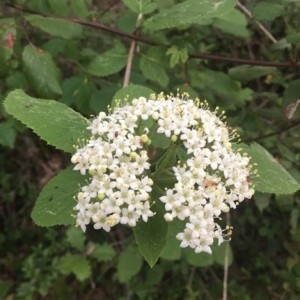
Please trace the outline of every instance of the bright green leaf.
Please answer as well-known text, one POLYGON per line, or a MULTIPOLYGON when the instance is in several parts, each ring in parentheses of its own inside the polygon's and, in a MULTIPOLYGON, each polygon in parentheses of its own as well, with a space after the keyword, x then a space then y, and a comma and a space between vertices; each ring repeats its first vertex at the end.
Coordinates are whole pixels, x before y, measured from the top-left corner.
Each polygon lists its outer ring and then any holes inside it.
POLYGON ((25 47, 23 51, 22 58, 25 73, 29 81, 39 96, 49 98, 57 96, 62 94, 62 91, 60 81, 60 74, 51 55, 43 50, 34 46, 31 44, 25 47))
POLYGON ((278 163, 268 151, 258 144, 254 143, 249 146, 245 145, 239 145, 240 148, 247 153, 248 153, 251 158, 251 164, 255 163, 258 165, 253 168, 257 170, 258 176, 252 176, 252 180, 255 185, 255 190, 263 193, 286 194, 291 194, 296 192, 300 187, 299 183, 278 163))
POLYGON ((120 42, 116 42, 113 48, 93 58, 91 62, 87 65, 86 71, 91 74, 97 76, 105 77, 119 72, 126 66, 127 60, 127 54, 124 46, 120 42))
POLYGON ((44 187, 38 197, 34 206, 31 216, 35 223, 40 226, 47 226, 64 225, 75 224, 74 212, 73 208, 76 204, 74 198, 77 194, 79 190, 79 185, 84 185, 86 178, 79 173, 69 168, 62 171, 48 182, 44 187))
POLYGON ((187 61, 188 57, 188 53, 186 48, 181 48, 181 49, 175 46, 173 46, 167 50, 166 55, 170 56, 170 67, 172 68, 176 65, 180 63, 184 63, 187 61))
POLYGON ((16 137, 16 133, 14 129, 7 123, 6 122, 4 123, 0 123, 0 145, 4 146, 5 147, 13 148, 14 146, 15 141, 16 137))
POLYGON ((69 21, 57 18, 48 17, 44 17, 36 15, 30 15, 25 17, 26 20, 33 26, 53 36, 58 37, 65 39, 73 39, 81 37, 82 33, 82 26, 79 24, 69 21))
POLYGON ((122 252, 119 258, 118 264, 117 266, 117 270, 119 281, 122 283, 128 282, 131 278, 139 272, 141 268, 143 263, 142 258, 137 248, 132 245, 130 245, 126 250, 122 252))
POLYGON ((75 152, 74 145, 78 143, 78 141, 88 137, 89 135, 87 128, 88 124, 88 120, 64 104, 58 102, 53 100, 38 99, 28 96, 21 90, 15 90, 8 95, 4 103, 4 106, 7 112, 30 128, 43 139, 57 148, 65 151, 71 153, 75 152))
POLYGON ((149 99, 150 95, 155 93, 152 89, 139 85, 131 84, 119 90, 113 97, 112 104, 112 108, 116 106, 117 105, 124 105, 130 103, 135 98, 144 97, 148 99, 149 99))
POLYGON ((162 190, 154 185, 151 195, 151 199, 153 204, 150 209, 156 213, 153 217, 149 218, 147 222, 138 222, 137 226, 134 229, 135 236, 140 252, 150 266, 153 267, 157 261, 165 245, 167 232, 168 230, 168 225, 164 219, 164 211, 161 203, 159 199, 162 190))
POLYGON ((83 281, 87 279, 91 276, 91 267, 89 262, 85 256, 84 255, 76 254, 66 254, 65 256, 61 257, 59 261, 58 260, 57 268, 61 273, 65 274, 69 274, 73 273, 79 281, 83 281))
POLYGON ((146 14, 152 13, 157 7, 156 3, 154 3, 150 0, 123 0, 124 4, 134 12, 138 14, 140 14, 140 13, 145 15, 146 14))
POLYGON ((233 9, 237 1, 235 0, 217 0, 213 1, 209 0, 188 0, 181 3, 175 5, 170 8, 162 10, 157 14, 153 16, 145 22, 145 27, 150 30, 157 30, 181 26, 186 26, 195 23, 207 22, 211 18, 220 16, 224 14, 233 9))

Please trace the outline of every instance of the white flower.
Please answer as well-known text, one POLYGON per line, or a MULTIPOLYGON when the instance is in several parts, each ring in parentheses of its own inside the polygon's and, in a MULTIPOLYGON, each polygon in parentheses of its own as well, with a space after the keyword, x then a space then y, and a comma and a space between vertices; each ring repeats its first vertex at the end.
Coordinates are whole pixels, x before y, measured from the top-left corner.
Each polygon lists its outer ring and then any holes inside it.
POLYGON ((165 212, 164 217, 167 222, 171 222, 176 218, 185 221, 185 229, 176 235, 181 247, 191 247, 194 251, 211 253, 211 246, 216 238, 222 244, 226 235, 216 222, 222 213, 228 212, 230 208, 234 208, 243 200, 252 196, 254 192, 252 184, 248 180, 250 173, 249 158, 232 149, 231 141, 232 137, 225 123, 217 116, 219 110, 209 111, 206 103, 171 96, 166 98, 160 94, 157 99, 141 97, 122 107, 117 107, 109 114, 101 113, 93 120, 88 128, 91 132, 91 137, 82 148, 77 149, 71 160, 75 167, 81 174, 90 176, 87 185, 83 186, 77 196, 77 203, 73 209, 77 211, 76 224, 85 230, 88 224, 93 223, 95 229, 103 228, 106 232, 119 223, 134 227, 140 221, 146 222, 155 214, 151 209, 153 202, 151 198, 153 186, 159 181, 156 174, 157 162, 160 158, 159 154, 168 151, 166 144, 160 148, 159 144, 163 140, 156 140, 157 136, 169 139, 169 143, 176 151, 175 162, 167 168, 174 178, 174 186, 165 186, 165 194, 158 199, 164 204, 165 212), (155 147, 151 147, 154 141, 155 147))

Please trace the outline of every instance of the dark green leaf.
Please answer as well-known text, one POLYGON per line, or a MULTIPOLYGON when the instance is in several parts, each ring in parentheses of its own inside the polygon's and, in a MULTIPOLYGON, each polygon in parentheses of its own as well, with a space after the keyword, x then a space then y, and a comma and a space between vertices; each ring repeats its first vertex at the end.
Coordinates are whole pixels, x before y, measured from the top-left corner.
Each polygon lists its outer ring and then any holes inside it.
POLYGON ((93 58, 89 64, 86 69, 87 72, 93 75, 103 77, 117 73, 123 69, 126 65, 127 61, 127 56, 125 48, 120 42, 116 42, 113 48, 93 58))
POLYGON ((121 106, 130 103, 135 98, 144 97, 148 99, 149 99, 150 95, 155 93, 153 90, 147 87, 139 85, 131 84, 119 90, 113 97, 112 104, 112 108, 114 108, 117 104, 121 106))
POLYGON ((75 220, 73 207, 77 204, 74 198, 79 191, 79 186, 84 185, 86 178, 79 173, 69 168, 62 171, 48 182, 44 187, 38 197, 34 206, 31 216, 35 223, 40 226, 45 226, 64 225, 75 224, 75 220))
POLYGON ((45 32, 53 36, 58 37, 65 39, 74 39, 82 36, 82 28, 79 24, 69 21, 57 18, 48 17, 44 17, 36 15, 30 15, 25 18, 32 26, 36 27, 45 32))
POLYGON ((87 279, 91 276, 91 267, 89 262, 85 256, 84 255, 76 254, 67 254, 64 256, 62 256, 58 262, 57 268, 61 273, 65 274, 69 274, 73 273, 79 281, 83 281, 87 279))
POLYGON ((77 17, 84 19, 88 17, 90 13, 88 7, 86 5, 86 1, 84 0, 79 0, 81 1, 75 0, 71 0, 71 7, 74 15, 77 17))
POLYGON ((110 261, 116 256, 116 252, 111 244, 103 243, 105 244, 96 244, 91 247, 95 247, 94 248, 91 254, 91 256, 95 258, 97 261, 101 262, 105 262, 110 261))
POLYGON ((176 164, 177 160, 176 151, 177 145, 175 144, 173 144, 159 159, 157 162, 156 167, 157 172, 159 170, 168 169, 166 168, 172 167, 176 164))
POLYGON ((16 133, 14 129, 7 123, 6 122, 4 123, 0 123, 0 145, 4 146, 5 147, 13 148, 14 146, 15 141, 16 137, 16 133))
POLYGON ((90 135, 86 128, 88 125, 88 120, 67 106, 63 104, 53 100, 36 99, 27 95, 21 90, 15 90, 8 95, 4 103, 4 106, 7 112, 30 128, 43 139, 57 148, 71 153, 75 152, 74 145, 78 143, 78 141, 86 138, 90 135))
POLYGON ((161 195, 161 189, 154 186, 151 195, 151 199, 153 202, 151 209, 155 212, 154 216, 148 219, 148 222, 139 221, 137 225, 134 229, 135 236, 140 252, 150 266, 153 267, 157 261, 165 245, 167 232, 168 230, 168 225, 164 219, 164 211, 161 203, 159 199, 161 195))
POLYGON ((84 247, 85 240, 85 236, 83 232, 80 228, 77 228, 72 226, 67 230, 66 235, 67 242, 74 248, 80 251, 83 251, 85 246, 84 247))
POLYGON ((160 50, 162 49, 159 47, 150 47, 147 52, 146 55, 142 55, 141 59, 140 60, 140 68, 144 76, 145 77, 150 80, 156 82, 162 86, 162 87, 166 87, 167 86, 169 82, 169 78, 162 64, 161 59, 160 50))
POLYGON ((127 282, 135 275, 139 272, 141 268, 143 263, 142 258, 137 248, 132 245, 130 245, 126 250, 121 253, 118 263, 117 267, 118 277, 120 282, 123 283, 127 282))
POLYGON ((229 70, 229 74, 233 79, 238 80, 244 83, 246 83, 254 79, 260 78, 260 77, 272 74, 275 74, 277 71, 275 67, 254 66, 244 65, 240 65, 240 66, 232 68, 229 70))
POLYGON ((238 9, 233 9, 228 12, 228 13, 217 18, 213 21, 213 26, 217 27, 218 28, 222 31, 236 36, 244 38, 249 38, 250 34, 247 28, 247 19, 244 14, 237 10, 238 9))
POLYGON ((271 21, 273 20, 283 12, 284 8, 284 6, 279 4, 273 3, 269 3, 265 1, 261 1, 263 2, 260 2, 256 5, 255 6, 253 10, 253 17, 258 20, 263 21, 271 21))
POLYGON ((225 256, 229 256, 227 257, 228 261, 228 266, 230 266, 232 264, 233 260, 233 255, 231 247, 229 242, 224 242, 220 245, 219 245, 215 242, 212 246, 211 248, 212 250, 213 261, 222 266, 224 266, 225 260, 225 256))
POLYGON ((218 1, 204 0, 201 1, 197 0, 188 0, 181 3, 174 5, 170 8, 162 10, 157 14, 153 16, 145 22, 145 27, 150 30, 157 30, 181 26, 185 26, 190 25, 194 23, 200 23, 206 22, 211 18, 220 16, 224 14, 233 9, 236 3, 236 0, 216 0, 218 1))
POLYGON ((183 253, 188 263, 194 266, 199 267, 205 267, 213 265, 213 256, 210 254, 204 252, 200 253, 195 253, 193 249, 189 248, 184 248, 183 251, 183 253))
POLYGON ((173 188, 177 180, 172 170, 170 169, 160 169, 153 174, 153 179, 156 185, 163 189, 163 190, 166 188, 173 188))
POLYGON ((138 14, 148 14, 153 12, 157 7, 156 3, 154 3, 150 0, 123 0, 124 4, 133 11, 138 14))
POLYGON ((261 192, 265 193, 284 194, 291 194, 296 192, 300 187, 299 183, 277 162, 268 151, 258 144, 254 143, 249 146, 245 145, 239 145, 241 149, 250 155, 251 159, 251 164, 256 163, 255 170, 256 168, 259 176, 252 176, 252 180, 255 185, 255 190, 261 192))
POLYGON ((49 98, 57 96, 62 94, 62 91, 60 81, 60 74, 51 55, 43 50, 34 46, 30 44, 25 47, 22 56, 22 60, 24 68, 24 71, 28 79, 32 86, 39 95, 39 96, 49 98))

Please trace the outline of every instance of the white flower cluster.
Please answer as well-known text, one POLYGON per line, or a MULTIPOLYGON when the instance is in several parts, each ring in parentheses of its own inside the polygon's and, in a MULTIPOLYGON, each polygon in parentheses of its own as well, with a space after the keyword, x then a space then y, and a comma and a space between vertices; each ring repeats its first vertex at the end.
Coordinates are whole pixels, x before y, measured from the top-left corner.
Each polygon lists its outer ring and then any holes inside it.
POLYGON ((85 146, 77 151, 72 158, 72 162, 76 165, 74 169, 80 171, 83 175, 88 172, 91 177, 89 184, 83 187, 77 198, 77 225, 85 230, 87 224, 93 222, 95 230, 102 228, 108 232, 113 226, 119 223, 134 226, 140 218, 147 223, 148 218, 154 215, 151 209, 152 176, 155 171, 155 163, 158 159, 150 164, 150 155, 153 149, 151 140, 149 136, 163 135, 170 140, 170 144, 180 147, 186 154, 186 159, 182 162, 177 156, 177 162, 171 168, 177 181, 173 188, 166 189, 165 195, 159 198, 165 205, 165 220, 169 222, 176 218, 185 221, 185 229, 176 236, 181 242, 180 247, 192 247, 196 253, 204 251, 210 253, 214 239, 218 239, 219 243, 223 241, 224 233, 216 221, 222 212, 227 212, 246 198, 251 198, 254 192, 248 177, 251 171, 248 157, 232 150, 228 128, 216 114, 197 101, 159 95, 157 99, 146 99, 142 97, 133 100, 131 104, 115 108, 111 114, 100 113, 88 128, 92 132, 92 137, 85 146))

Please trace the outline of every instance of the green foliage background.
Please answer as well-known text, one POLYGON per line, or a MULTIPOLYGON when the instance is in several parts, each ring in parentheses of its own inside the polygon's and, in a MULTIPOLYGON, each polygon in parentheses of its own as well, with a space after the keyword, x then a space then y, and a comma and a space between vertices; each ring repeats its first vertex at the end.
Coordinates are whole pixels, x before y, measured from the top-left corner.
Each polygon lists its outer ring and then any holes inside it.
MULTIPOLYGON (((299 192, 291 195, 300 180, 299 166, 300 162, 300 110, 297 106, 297 100, 300 96, 299 64, 297 60, 300 43, 300 2, 292 0, 243 1, 227 0, 184 0, 135 0, 113 1, 81 0, 18 0, 1 2, 0 37, 0 146, 0 227, 0 299, 130 299, 220 299, 222 294, 225 245, 215 247, 213 255, 194 253, 186 249, 180 249, 175 239, 169 239, 157 264, 152 269, 143 261, 130 231, 125 228, 118 228, 109 234, 88 229, 87 235, 72 226, 47 228, 35 226, 30 217, 32 208, 42 186, 61 170, 66 169, 48 183, 64 182, 66 188, 60 196, 71 199, 76 192, 77 175, 68 168, 70 156, 56 149, 72 152, 76 138, 85 138, 85 130, 77 137, 78 129, 84 128, 86 120, 62 104, 67 105, 87 118, 107 109, 116 99, 152 93, 186 91, 193 97, 207 99, 211 107, 217 106, 227 111, 227 124, 236 128, 246 143, 258 142, 271 153, 273 157, 259 146, 242 146, 250 153, 259 154, 263 168, 259 170, 265 181, 259 188, 253 199, 241 204, 230 216, 234 230, 229 250, 229 263, 228 295, 230 299, 297 299, 300 295, 300 227, 299 192), (21 124, 35 122, 32 112, 42 107, 42 113, 35 116, 40 120, 52 120, 51 129, 63 128, 60 140, 47 127, 35 132, 57 148, 49 147, 21 124), (134 38, 137 47, 133 57, 130 84, 127 88, 122 89, 129 50, 134 38), (16 88, 27 92, 15 91, 6 99, 14 99, 14 119, 4 109, 3 102, 7 95, 16 88), (279 162, 293 177, 275 177, 282 171, 281 167, 267 164, 272 158, 279 162), (74 115, 73 122, 65 124, 63 117, 74 115), (282 190, 283 181, 290 181, 290 189, 282 190), (49 113, 54 106, 58 114, 49 113), (45 99, 36 103, 35 98, 45 99), (74 178, 67 176, 70 171, 74 178)), ((35 209, 31 215, 37 223, 44 224, 43 217, 35 209)), ((172 224, 168 229, 168 236, 177 231, 181 224, 172 224)), ((141 227, 135 230, 136 239, 144 239, 141 227)), ((63 219, 63 213, 59 224, 72 224, 72 218, 63 219)), ((58 207, 63 212, 70 203, 62 202, 58 207)), ((51 214, 51 198, 45 210, 51 214)), ((48 198, 47 191, 43 190, 39 197, 48 198)), ((142 251, 155 253, 156 249, 147 248, 142 251)))

